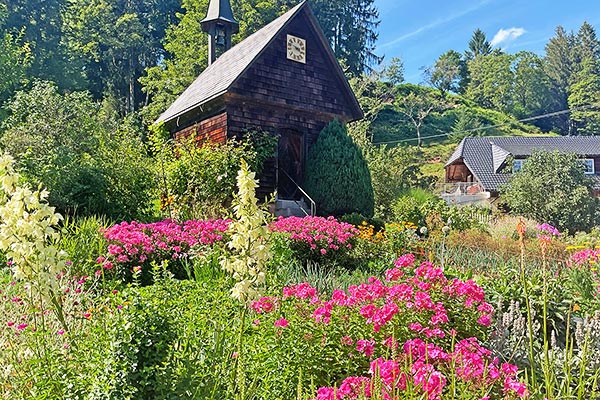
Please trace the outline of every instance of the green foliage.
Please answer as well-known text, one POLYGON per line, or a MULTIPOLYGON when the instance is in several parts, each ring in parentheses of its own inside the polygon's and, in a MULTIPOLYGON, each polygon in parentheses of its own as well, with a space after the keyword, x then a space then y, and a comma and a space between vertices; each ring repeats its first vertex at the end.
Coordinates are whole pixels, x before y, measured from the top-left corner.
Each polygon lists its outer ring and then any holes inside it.
MULTIPOLYGON (((31 63, 31 49, 28 43, 23 42, 23 32, 15 34, 5 30, 5 23, 8 13, 6 5, 0 3, 0 75, 3 79, 0 79, 0 105, 12 95, 15 89, 24 83, 26 79, 26 72, 31 63)), ((0 112, 0 123, 2 119, 2 115, 0 112)))
POLYGON ((374 0, 351 0, 347 1, 337 0, 315 0, 310 4, 336 56, 345 67, 346 73, 351 76, 357 76, 365 72, 370 72, 372 68, 381 62, 382 58, 375 55, 375 44, 378 36, 377 29, 380 22, 378 10, 374 4, 374 0))
POLYGON ((164 180, 166 187, 162 188, 163 195, 166 199, 170 211, 174 211, 181 217, 192 219, 196 218, 224 216, 227 212, 236 184, 236 175, 242 158, 255 165, 256 153, 249 144, 232 141, 222 144, 207 142, 201 144, 194 138, 189 138, 173 144, 165 144, 163 148, 162 161, 164 168, 164 180))
POLYGON ((568 98, 569 107, 573 109, 571 116, 572 123, 576 134, 583 135, 598 135, 600 131, 600 61, 595 59, 586 59, 583 63, 582 69, 575 76, 576 82, 570 86, 570 94, 568 98))
POLYGON ((385 69, 383 74, 387 81, 389 81, 393 86, 401 84, 404 80, 404 67, 402 59, 397 57, 393 57, 388 64, 385 69))
POLYGON ((479 224, 476 218, 476 213, 471 207, 463 207, 449 206, 445 201, 428 191, 420 189, 411 189, 409 192, 397 199, 393 206, 394 216, 394 220, 399 223, 410 223, 414 224, 418 227, 426 227, 429 233, 439 233, 444 226, 447 226, 454 230, 461 231, 479 226, 479 224))
POLYGON ((335 120, 322 130, 316 142, 312 147, 308 155, 305 182, 305 186, 307 191, 317 204, 317 212, 321 215, 326 216, 331 215, 335 216, 357 212, 368 217, 372 216, 374 212, 374 197, 370 174, 367 163, 361 151, 348 135, 347 128, 335 120))
POLYGON ((457 111, 457 119, 453 125, 451 134, 447 137, 453 142, 458 143, 466 137, 478 135, 483 132, 477 130, 483 126, 477 114, 471 108, 462 108, 457 111))
POLYGON ((145 68, 158 64, 164 55, 162 44, 166 29, 179 6, 179 2, 175 0, 162 1, 150 0, 137 0, 124 3, 114 0, 74 1, 67 2, 62 14, 64 30, 63 40, 67 45, 72 57, 80 61, 91 91, 98 97, 102 95, 116 99, 119 105, 118 110, 123 114, 137 110, 143 103, 144 99, 138 80, 144 73, 145 68))
POLYGON ((140 79, 144 91, 153 101, 144 109, 144 115, 148 123, 152 123, 202 71, 207 66, 208 50, 208 44, 207 35, 202 31, 198 22, 205 17, 208 6, 208 0, 182 0, 181 5, 183 12, 177 15, 180 21, 167 27, 164 38, 165 58, 160 65, 149 66, 146 71, 146 75, 140 79))
POLYGON ((51 192, 49 200, 61 213, 84 215, 100 214, 115 219, 146 219, 151 212, 149 198, 153 183, 153 177, 141 138, 140 130, 129 120, 120 125, 103 111, 85 92, 75 92, 61 95, 54 84, 39 81, 28 92, 19 92, 8 105, 11 115, 3 124, 4 131, 0 140, 3 149, 16 157, 26 179, 36 185, 41 184, 51 192))
POLYGON ((449 92, 457 92, 460 86, 460 82, 462 78, 463 72, 466 66, 461 54, 453 50, 450 50, 440 56, 433 66, 426 69, 425 74, 431 86, 439 90, 443 98, 449 92))
POLYGON ((492 53, 492 47, 490 43, 487 39, 486 35, 481 29, 477 28, 473 33, 472 37, 468 44, 469 50, 467 50, 465 55, 468 60, 474 59, 480 56, 484 56, 488 55, 492 53))
POLYGON ((393 210, 394 220, 397 222, 409 222, 419 226, 425 226, 425 217, 421 211, 421 207, 426 203, 437 199, 434 194, 426 190, 413 188, 409 190, 406 194, 398 198, 393 205, 393 210))
POLYGON ((169 358, 178 337, 178 327, 173 324, 175 310, 172 303, 164 305, 165 297, 161 296, 153 299, 149 297, 150 292, 155 295, 161 292, 160 287, 149 290, 142 290, 138 293, 133 292, 123 313, 117 329, 113 329, 104 369, 92 392, 91 398, 102 399, 121 399, 125 398, 146 399, 153 399, 164 398, 171 393, 169 378, 175 371, 169 364, 169 358))
POLYGON ((369 218, 357 213, 350 213, 352 214, 347 214, 340 217, 339 220, 342 222, 346 222, 358 227, 362 225, 366 222, 367 224, 372 225, 375 231, 379 231, 384 228, 385 223, 383 219, 376 217, 369 218))
POLYGON ((403 96, 399 96, 396 100, 396 110, 400 113, 404 115, 413 126, 416 132, 417 146, 421 146, 422 142, 422 134, 421 129, 427 118, 434 113, 441 113, 452 106, 442 97, 437 95, 434 91, 420 90, 412 91, 403 96))
POLYGON ((388 147, 383 145, 378 147, 371 146, 366 149, 365 155, 369 168, 371 176, 374 195, 375 207, 375 214, 383 218, 389 217, 391 213, 391 206, 394 200, 403 192, 412 187, 417 187, 428 180, 422 178, 418 161, 420 155, 417 148, 408 146, 404 147, 399 146, 395 147, 388 147))
POLYGON ((513 212, 533 219, 541 223, 548 222, 562 231, 567 230, 572 233, 581 230, 590 230, 598 220, 597 210, 598 200, 592 196, 592 181, 584 175, 583 168, 575 155, 539 151, 533 153, 528 159, 521 171, 513 176, 508 185, 501 189, 503 199, 513 212))
POLYGON ((99 256, 107 253, 107 243, 102 234, 102 230, 107 228, 111 225, 104 217, 90 216, 88 217, 72 218, 68 218, 64 221, 61 232, 59 247, 67 253, 67 257, 71 266, 70 271, 74 274, 80 276, 86 275, 90 276, 93 275, 99 266, 96 260, 99 256))

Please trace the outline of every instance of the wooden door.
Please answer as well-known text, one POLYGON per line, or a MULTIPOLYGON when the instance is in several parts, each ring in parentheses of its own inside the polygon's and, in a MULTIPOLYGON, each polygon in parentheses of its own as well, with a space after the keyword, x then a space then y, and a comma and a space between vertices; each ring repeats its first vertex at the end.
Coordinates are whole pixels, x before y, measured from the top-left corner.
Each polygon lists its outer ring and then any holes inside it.
POLYGON ((304 169, 304 136, 297 131, 288 129, 281 132, 278 143, 277 160, 277 190, 279 199, 291 199, 296 200, 300 199, 301 195, 297 185, 302 185, 304 169))

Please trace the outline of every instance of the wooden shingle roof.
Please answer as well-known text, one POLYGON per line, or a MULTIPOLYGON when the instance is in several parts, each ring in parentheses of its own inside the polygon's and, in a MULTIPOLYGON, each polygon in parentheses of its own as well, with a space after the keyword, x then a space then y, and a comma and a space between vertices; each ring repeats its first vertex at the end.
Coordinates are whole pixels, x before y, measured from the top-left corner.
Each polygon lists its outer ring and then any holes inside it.
POLYGON ((343 88, 343 92, 349 100, 356 119, 362 118, 362 111, 342 71, 313 14, 305 0, 287 12, 224 53, 212 64, 205 69, 198 77, 171 105, 157 120, 156 123, 172 121, 185 114, 226 93, 231 87, 253 64, 276 37, 299 13, 304 11, 317 30, 326 53, 331 62, 343 88))

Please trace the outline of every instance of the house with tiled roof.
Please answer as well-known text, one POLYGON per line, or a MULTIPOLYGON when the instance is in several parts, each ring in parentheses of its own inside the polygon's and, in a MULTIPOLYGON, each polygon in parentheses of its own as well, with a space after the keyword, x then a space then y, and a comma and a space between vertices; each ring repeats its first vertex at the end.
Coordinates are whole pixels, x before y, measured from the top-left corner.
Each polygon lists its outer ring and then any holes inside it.
POLYGON ((344 123, 361 119, 363 113, 329 44, 308 3, 304 1, 235 46, 227 49, 232 34, 238 29, 228 0, 211 0, 207 16, 202 22, 203 29, 209 34, 209 65, 157 120, 176 138, 193 136, 218 142, 241 136, 244 131, 257 130, 267 131, 277 136, 279 141, 276 156, 265 164, 260 181, 259 195, 276 191, 280 200, 302 201, 306 194, 301 189, 308 151, 325 125, 336 119, 344 123), (224 47, 217 58, 219 44, 224 47))
POLYGON ((508 183, 512 175, 520 170, 532 152, 542 150, 550 152, 554 151, 576 154, 581 161, 584 172, 596 181, 596 189, 600 189, 600 137, 590 136, 551 136, 543 137, 469 137, 462 140, 448 160, 445 166, 445 181, 442 187, 442 197, 449 203, 459 204, 483 202, 492 202, 498 198, 501 186, 508 183))

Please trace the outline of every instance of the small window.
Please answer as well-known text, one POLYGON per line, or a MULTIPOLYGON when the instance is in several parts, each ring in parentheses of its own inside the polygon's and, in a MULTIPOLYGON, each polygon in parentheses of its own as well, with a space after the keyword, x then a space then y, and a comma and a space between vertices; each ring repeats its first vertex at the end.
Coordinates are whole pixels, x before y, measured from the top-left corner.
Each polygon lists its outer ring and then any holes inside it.
POLYGON ((514 173, 519 172, 521 171, 525 162, 525 160, 521 159, 517 159, 513 160, 512 168, 512 172, 514 173))
POLYGON ((579 161, 581 162, 584 169, 584 173, 588 175, 590 175, 595 174, 594 161, 593 159, 580 159, 579 161))

